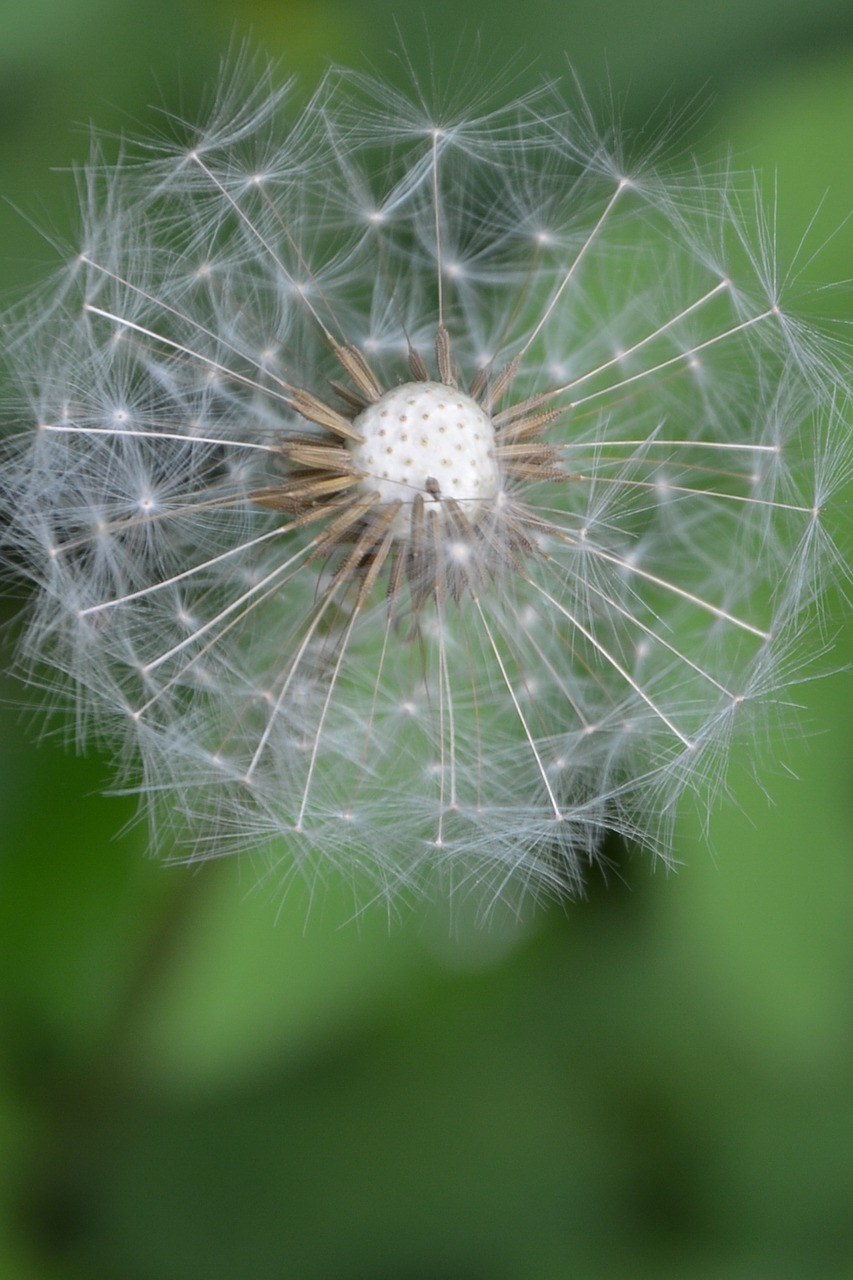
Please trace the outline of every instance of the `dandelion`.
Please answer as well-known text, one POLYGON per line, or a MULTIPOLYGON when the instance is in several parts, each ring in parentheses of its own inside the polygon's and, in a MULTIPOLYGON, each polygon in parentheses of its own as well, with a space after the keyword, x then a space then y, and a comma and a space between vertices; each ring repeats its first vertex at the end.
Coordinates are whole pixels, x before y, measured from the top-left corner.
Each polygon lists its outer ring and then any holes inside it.
POLYGON ((675 801, 687 789, 705 799, 723 776, 729 740, 793 679, 831 549, 821 518, 841 469, 830 431, 843 391, 821 340, 788 314, 760 202, 726 173, 673 172, 632 161, 616 129, 598 130, 587 105, 565 106, 550 89, 504 106, 436 106, 354 75, 334 73, 299 111, 267 72, 243 98, 238 73, 200 130, 169 120, 168 137, 126 147, 114 166, 96 151, 79 177, 82 229, 53 289, 8 325, 6 344, 21 398, 6 448, 3 494, 11 556, 36 585, 20 649, 24 674, 75 706, 79 735, 105 737, 149 810, 157 840, 190 859, 264 846, 277 873, 368 875, 381 895, 438 883, 482 894, 486 906, 516 889, 577 893, 608 832, 623 833, 668 858, 675 801))

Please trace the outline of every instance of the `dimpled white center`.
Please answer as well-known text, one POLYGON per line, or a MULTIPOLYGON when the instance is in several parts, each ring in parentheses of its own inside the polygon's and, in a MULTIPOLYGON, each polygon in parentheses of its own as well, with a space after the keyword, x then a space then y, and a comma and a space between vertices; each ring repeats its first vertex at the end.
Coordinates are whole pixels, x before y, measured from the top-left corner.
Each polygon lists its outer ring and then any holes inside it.
MULTIPOLYGON (((351 446, 353 460, 364 474, 363 491, 377 493, 382 502, 412 503, 419 492, 428 506, 441 506, 441 498, 453 498, 473 522, 484 501, 495 498, 499 489, 499 475, 495 455, 495 432, 490 418, 472 398, 446 385, 433 382, 411 382, 392 389, 356 417, 353 425, 364 440, 351 446), (426 482, 435 481, 439 490, 429 493, 426 482)), ((408 532, 411 518, 404 507, 393 527, 400 533, 408 532)))

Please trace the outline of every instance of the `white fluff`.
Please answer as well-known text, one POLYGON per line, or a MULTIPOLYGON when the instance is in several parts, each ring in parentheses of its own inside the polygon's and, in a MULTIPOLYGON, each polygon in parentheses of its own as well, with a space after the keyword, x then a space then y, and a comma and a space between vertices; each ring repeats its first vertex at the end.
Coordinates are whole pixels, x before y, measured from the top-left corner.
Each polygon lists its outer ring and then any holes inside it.
POLYGON ((484 906, 519 889, 577 893, 608 832, 623 832, 667 858, 674 804, 686 787, 705 799, 723 776, 730 737, 795 677, 831 550, 821 515, 847 464, 843 388, 828 342, 789 315, 751 185, 634 162, 623 139, 598 134, 585 103, 570 109, 548 90, 511 105, 445 112, 360 77, 332 76, 300 111, 263 75, 242 99, 240 77, 224 89, 209 125, 132 149, 112 168, 96 153, 82 177, 81 235, 55 285, 8 324, 8 354, 18 388, 0 481, 8 551, 35 586, 21 650, 22 671, 74 705, 80 736, 106 737, 124 761, 123 780, 148 802, 157 839, 170 856, 204 857, 263 847, 277 875, 369 872, 380 895, 438 884, 481 893, 484 906), (335 406, 355 432, 336 441, 353 483, 327 518, 295 524, 278 501, 292 458, 329 445, 329 432, 299 409, 294 388, 335 406), (366 406, 336 351, 358 351, 382 387, 366 406), (334 518, 375 499, 378 505, 337 544, 322 541, 334 518))

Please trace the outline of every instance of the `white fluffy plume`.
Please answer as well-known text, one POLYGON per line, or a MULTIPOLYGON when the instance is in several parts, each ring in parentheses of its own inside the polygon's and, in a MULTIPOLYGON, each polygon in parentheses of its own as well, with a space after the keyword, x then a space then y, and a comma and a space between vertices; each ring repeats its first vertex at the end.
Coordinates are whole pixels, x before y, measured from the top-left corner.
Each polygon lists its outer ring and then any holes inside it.
POLYGON ((484 905, 519 888, 576 893, 607 832, 623 833, 668 857, 668 825, 685 788, 705 798, 722 777, 731 736, 796 676, 830 551, 820 518, 840 472, 843 386, 823 341, 788 314, 759 214, 731 176, 633 164, 616 133, 599 134, 584 102, 568 107, 550 89, 508 105, 443 110, 360 77, 336 73, 298 110, 267 73, 241 98, 243 71, 222 93, 201 130, 170 123, 171 138, 127 147, 115 166, 95 154, 80 178, 81 236, 53 287, 6 325, 6 347, 17 388, 0 481, 10 557, 35 584, 20 651, 21 671, 75 706, 80 734, 107 737, 150 809, 156 837, 173 856, 206 857, 262 846, 282 872, 370 874, 380 894, 437 884, 482 892, 484 905))

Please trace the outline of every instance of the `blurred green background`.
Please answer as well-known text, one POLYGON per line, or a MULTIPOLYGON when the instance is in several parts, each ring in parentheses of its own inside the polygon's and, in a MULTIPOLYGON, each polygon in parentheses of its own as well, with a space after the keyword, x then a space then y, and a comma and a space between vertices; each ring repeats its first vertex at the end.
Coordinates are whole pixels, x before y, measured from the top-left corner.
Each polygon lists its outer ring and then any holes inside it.
MULTIPOLYGON (((349 924, 350 904, 334 886, 314 900, 295 889, 282 902, 246 863, 215 864, 198 873, 153 864, 127 801, 100 797, 109 764, 43 741, 10 681, 0 685, 0 1269, 3 1280, 175 1280, 286 1277, 327 1280, 543 1280, 652 1277, 676 1280, 849 1280, 853 1275, 853 705, 849 670, 799 689, 806 732, 764 769, 771 802, 735 763, 732 799, 718 809, 709 836, 688 809, 679 830, 679 875, 652 874, 646 858, 624 856, 620 876, 590 886, 589 901, 481 930, 432 906, 390 921, 378 909, 349 924)), ((609 82, 630 123, 641 123, 660 102, 698 102, 685 141, 709 157, 731 142, 740 161, 779 173, 781 253, 790 252, 825 195, 809 244, 817 248, 852 208, 853 60, 846 0, 469 0, 246 0, 0 0, 0 195, 0 285, 16 291, 52 253, 13 204, 47 228, 70 226, 74 184, 49 170, 85 156, 88 120, 107 130, 146 127, 152 100, 192 109, 232 39, 249 35, 310 83, 331 58, 397 77, 395 22, 415 64, 441 63, 478 36, 491 66, 515 57, 521 83, 565 73, 564 50, 590 88, 609 82)), ((810 270, 817 285, 850 277, 853 240, 849 224, 830 239, 810 270)), ((817 294, 821 310, 849 319, 850 297, 832 290, 817 294)), ((853 656, 849 628, 838 651, 838 666, 853 656)))

